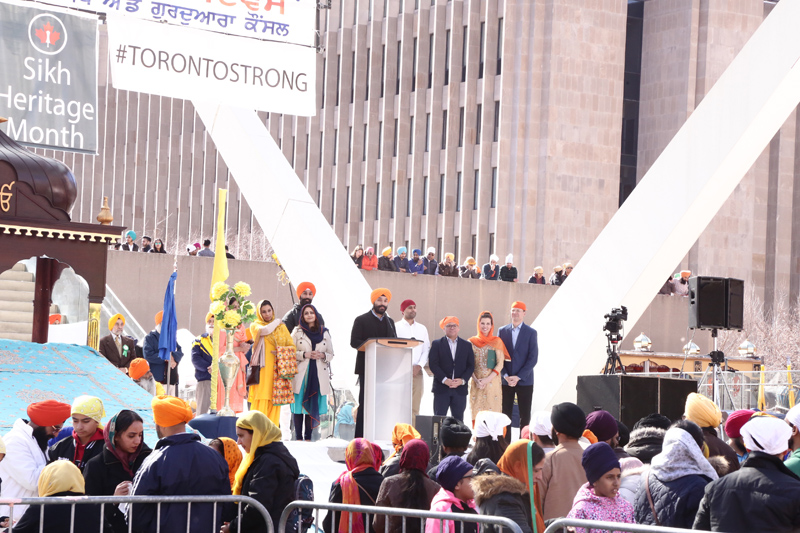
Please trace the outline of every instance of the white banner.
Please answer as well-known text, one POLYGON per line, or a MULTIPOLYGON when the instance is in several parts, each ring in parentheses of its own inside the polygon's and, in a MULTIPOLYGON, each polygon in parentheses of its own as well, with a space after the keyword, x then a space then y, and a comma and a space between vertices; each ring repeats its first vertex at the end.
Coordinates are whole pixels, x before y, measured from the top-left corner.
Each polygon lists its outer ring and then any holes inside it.
POLYGON ((245 108, 302 116, 314 116, 316 111, 315 94, 316 49, 216 34, 194 29, 177 27, 110 15, 107 20, 112 81, 114 88, 191 100, 207 101, 245 108))
POLYGON ((116 14, 219 32, 227 34, 315 47, 316 0, 167 0, 163 1, 149 0, 43 0, 43 3, 109 14, 116 14))

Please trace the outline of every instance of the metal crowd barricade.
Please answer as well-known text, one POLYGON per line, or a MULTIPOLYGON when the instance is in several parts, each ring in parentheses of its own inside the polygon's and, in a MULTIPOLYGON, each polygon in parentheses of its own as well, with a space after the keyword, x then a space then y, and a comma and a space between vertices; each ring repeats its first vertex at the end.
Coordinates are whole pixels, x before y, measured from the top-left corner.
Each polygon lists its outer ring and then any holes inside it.
POLYGON ((613 522, 573 519, 568 518, 559 518, 553 522, 546 528, 544 533, 553 533, 566 532, 568 528, 581 528, 586 531, 593 530, 602 530, 611 532, 634 533, 694 533, 694 530, 667 527, 613 522))
MULTIPOLYGON (((509 531, 513 533, 522 533, 521 528, 509 518, 493 516, 443 512, 422 511, 413 509, 409 509, 369 506, 363 506, 303 501, 292 501, 282 513, 278 528, 279 533, 284 531, 290 514, 296 509, 311 509, 314 514, 314 526, 317 532, 323 530, 320 518, 320 511, 332 511, 336 513, 346 512, 353 513, 363 513, 367 519, 367 532, 373 531, 371 517, 377 515, 396 516, 402 517, 402 530, 397 532, 393 531, 388 533, 406 533, 406 519, 420 520, 420 531, 425 531, 423 520, 430 519, 441 520, 440 529, 444 532, 444 521, 484 524, 503 527, 502 531, 509 531)), ((352 533, 352 513, 349 517, 348 532, 352 533)), ((462 530, 456 524, 455 531, 450 533, 457 533, 462 530)))
MULTIPOLYGON (((72 496, 25 498, 20 499, 0 498, 0 505, 9 506, 9 526, 8 533, 13 533, 13 521, 21 519, 21 515, 14 515, 14 505, 38 505, 40 516, 39 533, 44 530, 44 511, 46 506, 59 505, 71 505, 69 533, 87 533, 75 530, 76 505, 91 504, 100 506, 100 514, 98 531, 102 531, 101 527, 106 517, 106 504, 116 505, 121 504, 133 505, 156 504, 156 533, 182 533, 178 531, 167 531, 161 527, 161 518, 162 504, 187 504, 186 521, 186 533, 220 533, 215 520, 211 520, 207 527, 191 529, 192 504, 213 504, 213 517, 222 512, 222 505, 229 503, 237 504, 236 516, 241 517, 244 505, 250 505, 260 513, 266 524, 265 533, 274 533, 274 527, 269 513, 261 503, 250 497, 238 495, 234 496, 168 496, 72 496)), ((230 533, 241 533, 241 520, 237 528, 230 533)), ((128 521, 128 532, 132 533, 132 524, 128 521)), ((130 513, 135 514, 135 506, 130 513)))

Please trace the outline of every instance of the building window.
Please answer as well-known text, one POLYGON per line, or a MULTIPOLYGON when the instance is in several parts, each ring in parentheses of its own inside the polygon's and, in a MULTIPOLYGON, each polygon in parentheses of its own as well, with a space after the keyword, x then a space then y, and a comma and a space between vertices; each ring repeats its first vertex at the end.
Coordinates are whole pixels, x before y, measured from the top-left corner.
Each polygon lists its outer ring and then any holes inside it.
POLYGON ((349 127, 348 149, 348 163, 352 163, 352 150, 353 132, 353 128, 349 127))
POLYGON ((444 212, 445 198, 445 175, 441 173, 440 178, 440 185, 439 208, 439 214, 442 214, 444 212))
POLYGON ((344 5, 344 1, 342 1, 340 5, 340 9, 338 25, 339 29, 341 29, 343 24, 344 5))
POLYGON ((292 161, 291 163, 293 168, 295 167, 296 143, 296 135, 292 137, 292 161))
POLYGON ((490 233, 489 238, 489 253, 490 255, 495 253, 495 235, 494 233, 490 233))
POLYGON ((467 65, 468 43, 468 26, 464 26, 463 29, 462 55, 461 74, 461 82, 465 82, 466 80, 467 65))
POLYGON ((431 117, 430 113, 426 113, 426 127, 425 148, 425 152, 430 152, 430 145, 431 123, 431 117))
POLYGON ((476 123, 476 129, 475 144, 478 145, 480 144, 481 131, 482 119, 482 104, 477 104, 476 123))
POLYGON ((443 110, 442 129, 442 142, 441 149, 446 149, 447 137, 447 124, 448 114, 447 110, 443 110))
POLYGON ((497 51, 496 75, 500 75, 502 71, 502 60, 503 38, 503 18, 498 18, 498 28, 497 51))
POLYGON ((337 66, 336 89, 336 96, 335 105, 338 106, 339 104, 340 81, 341 65, 341 55, 337 55, 337 66))
POLYGON ((464 107, 461 107, 459 111, 459 130, 458 147, 462 147, 463 145, 464 131, 465 109, 464 107))
POLYGON ((378 150, 377 159, 381 160, 382 154, 382 145, 383 129, 383 125, 382 120, 380 123, 379 121, 378 142, 378 150))
POLYGON ((393 156, 396 157, 398 152, 398 135, 399 133, 398 120, 399 119, 395 118, 394 123, 394 133, 393 152, 393 156))
POLYGON ((412 180, 408 178, 407 183, 407 193, 406 216, 409 217, 411 216, 412 194, 412 180))
POLYGON ((388 4, 389 0, 383 0, 383 18, 386 18, 388 14, 388 4))
POLYGON ((456 194, 456 207, 455 212, 461 212, 461 203, 462 181, 462 173, 458 171, 457 175, 456 194))
POLYGON ((490 207, 495 209, 497 199, 498 175, 498 171, 497 167, 493 167, 492 170, 491 195, 491 200, 490 207))
MULTIPOLYGON (((376 200, 375 221, 379 220, 380 206, 381 189, 381 185, 378 181, 376 188, 376 200)), ((377 249, 377 244, 375 248, 377 249)))
POLYGON ((433 63, 434 43, 434 35, 431 33, 429 37, 429 50, 428 73, 428 77, 427 88, 430 89, 432 88, 433 71, 432 70, 433 63))
POLYGON ((368 129, 368 125, 364 123, 363 139, 362 158, 362 162, 366 161, 367 149, 368 129))
POLYGON ((354 103, 355 89, 355 82, 356 60, 356 55, 354 50, 351 58, 352 62, 351 63, 351 80, 350 103, 354 103))
POLYGON ((361 184, 361 195, 360 210, 360 214, 359 218, 360 222, 364 222, 365 208, 365 185, 361 184))
POLYGON ((412 116, 410 117, 409 138, 409 155, 413 154, 414 136, 414 117, 412 116))
POLYGON ((479 73, 478 78, 481 79, 483 78, 484 69, 485 43, 485 22, 481 22, 480 27, 480 40, 479 63, 479 73))
POLYGON ((346 186, 346 196, 345 217, 345 223, 349 223, 350 198, 350 186, 346 186))
POLYGON ((382 47, 381 69, 380 84, 380 97, 383 98, 384 96, 385 71, 386 59, 386 47, 384 44, 382 47))
POLYGON ((333 159, 332 163, 334 166, 337 165, 338 149, 338 129, 334 129, 334 140, 333 145, 334 149, 333 154, 333 159))
POLYGON ((417 56, 418 40, 415 36, 413 40, 412 71, 412 84, 411 91, 415 93, 416 85, 417 61, 417 56))
MULTIPOLYGON (((369 100, 370 75, 371 69, 371 50, 369 47, 367 50, 366 58, 365 95, 365 100, 369 100)), ((370 2, 370 10, 372 4, 370 2)), ((372 2, 372 0, 369 1, 372 2)))
POLYGON ((397 182, 396 181, 392 181, 391 198, 391 203, 390 218, 394 219, 395 217, 396 203, 396 186, 397 182))
MULTIPOLYGON (((400 94, 401 70, 401 58, 402 54, 401 41, 398 41, 397 46, 397 52, 396 85, 396 95, 400 94)), ((401 8, 402 10, 402 2, 400 2, 401 8)))
POLYGON ((426 240, 424 239, 421 240, 420 248, 423 252, 424 254, 426 251, 426 240))
POLYGON ((472 234, 471 239, 471 251, 470 255, 474 258, 476 256, 477 240, 477 235, 472 234))
POLYGON ((474 180, 473 203, 473 210, 477 210, 478 208, 479 195, 480 179, 480 173, 479 169, 475 169, 474 180))
POLYGON ((429 180, 428 176, 424 176, 423 181, 423 196, 422 215, 427 215, 428 204, 429 184, 429 180))
POLYGON ((495 100, 494 120, 493 141, 498 142, 499 137, 500 115, 500 102, 495 100))
POLYGON ((445 71, 444 84, 445 86, 449 84, 449 76, 450 54, 450 39, 451 31, 446 29, 445 40, 445 71))

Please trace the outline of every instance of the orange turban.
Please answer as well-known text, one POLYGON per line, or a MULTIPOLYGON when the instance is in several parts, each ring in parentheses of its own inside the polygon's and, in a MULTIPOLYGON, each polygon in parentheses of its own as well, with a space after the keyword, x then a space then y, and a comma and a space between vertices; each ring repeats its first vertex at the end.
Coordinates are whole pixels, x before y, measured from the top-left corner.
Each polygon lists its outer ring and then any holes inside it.
POLYGON ((512 309, 520 309, 524 311, 528 310, 527 309, 525 303, 519 301, 515 301, 512 305, 512 309))
POLYGON ((39 402, 30 404, 27 409, 27 414, 31 422, 39 426, 47 427, 61 425, 65 420, 71 416, 72 410, 71 405, 53 400, 46 400, 39 402))
POLYGON ((453 316, 446 316, 441 320, 439 324, 440 328, 444 330, 447 323, 454 323, 457 325, 461 325, 459 324, 459 320, 457 317, 453 316))
POLYGON ((297 297, 300 298, 300 296, 306 289, 310 289, 314 297, 316 293, 316 289, 313 283, 305 281, 301 283, 297 286, 296 293, 297 297))
POLYGON ((412 426, 406 423, 399 423, 394 426, 392 434, 392 443, 394 447, 394 451, 389 458, 393 457, 410 441, 416 439, 421 439, 420 433, 412 426))
POLYGON ((162 323, 163 315, 163 311, 159 311, 155 316, 155 324, 158 325, 162 323))
POLYGON ((142 378, 146 373, 150 371, 150 366, 146 359, 139 357, 132 360, 129 367, 129 376, 134 380, 138 380, 142 378))
POLYGON ((62 320, 62 315, 60 314, 51 314, 49 317, 49 324, 53 325, 54 324, 60 324, 62 320))
POLYGON ((378 288, 373 290, 371 294, 371 301, 373 305, 380 296, 385 296, 391 302, 392 295, 391 291, 386 288, 378 288))
POLYGON ((117 321, 117 320, 121 319, 123 321, 123 325, 125 325, 126 321, 124 316, 121 314, 117 313, 110 318, 108 322, 108 330, 112 330, 117 321))
POLYGON ((154 397, 151 402, 155 424, 162 427, 170 427, 185 423, 193 419, 193 415, 192 410, 189 404, 182 399, 166 395, 160 395, 154 397))

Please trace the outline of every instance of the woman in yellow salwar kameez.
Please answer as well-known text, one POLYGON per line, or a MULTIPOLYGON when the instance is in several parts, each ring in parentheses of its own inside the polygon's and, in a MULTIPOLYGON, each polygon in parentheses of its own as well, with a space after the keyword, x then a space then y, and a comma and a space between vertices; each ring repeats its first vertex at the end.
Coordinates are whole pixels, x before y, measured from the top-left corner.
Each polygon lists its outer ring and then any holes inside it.
POLYGON ((268 300, 261 300, 258 305, 255 322, 250 325, 250 329, 254 344, 251 360, 251 366, 261 366, 259 384, 250 385, 248 399, 251 404, 251 409, 257 410, 265 414, 276 426, 280 425, 280 406, 273 405, 273 387, 277 350, 278 346, 295 347, 289 331, 281 321, 275 317, 274 308, 268 300))

